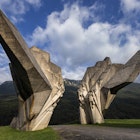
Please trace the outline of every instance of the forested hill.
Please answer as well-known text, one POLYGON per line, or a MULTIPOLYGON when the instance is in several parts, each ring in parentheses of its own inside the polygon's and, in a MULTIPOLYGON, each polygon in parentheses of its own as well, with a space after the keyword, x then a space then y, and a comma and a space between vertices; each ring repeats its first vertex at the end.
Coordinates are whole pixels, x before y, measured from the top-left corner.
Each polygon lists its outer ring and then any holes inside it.
POLYGON ((11 95, 15 94, 15 89, 13 83, 13 81, 7 81, 3 83, 0 85, 0 95, 11 95))
MULTIPOLYGON (((15 93, 15 89, 14 86, 13 81, 5 81, 4 83, 0 84, 0 95, 15 95, 16 91, 15 93)), ((65 86, 78 87, 79 86, 81 81, 80 80, 76 80, 64 79, 64 84, 65 86)))
MULTIPOLYGON (((132 118, 140 118, 140 84, 138 83, 133 83, 119 91, 115 99, 106 113, 105 118, 123 118, 121 119, 127 118, 125 119, 132 118)), ((79 123, 79 103, 77 93, 78 87, 80 83, 80 81, 66 79, 64 80, 65 84, 65 91, 63 96, 59 102, 53 114, 50 124, 62 124, 75 123, 79 123)), ((7 82, 5 82, 0 85, 0 125, 8 125, 11 121, 13 117, 17 114, 18 104, 13 84, 12 80, 7 82)))

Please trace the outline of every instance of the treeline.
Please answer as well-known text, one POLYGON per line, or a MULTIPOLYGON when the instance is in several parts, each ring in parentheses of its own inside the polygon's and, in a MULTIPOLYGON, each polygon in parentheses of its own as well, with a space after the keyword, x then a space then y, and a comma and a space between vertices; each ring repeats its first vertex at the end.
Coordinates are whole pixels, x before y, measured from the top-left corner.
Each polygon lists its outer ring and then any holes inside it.
POLYGON ((7 95, 5 96, 0 96, 0 125, 9 125, 12 120, 14 116, 17 116, 18 106, 18 102, 16 96, 7 95))
MULTIPOLYGON (((79 121, 79 111, 78 106, 79 106, 77 94, 76 93, 78 88, 76 87, 70 86, 66 86, 65 88, 65 92, 63 96, 59 102, 56 108, 55 109, 51 119, 50 124, 59 124, 74 123, 78 123, 79 121)), ((18 102, 16 96, 14 96, 8 95, 10 96, 5 95, 7 96, 0 96, 0 125, 9 125, 13 117, 17 115, 18 106, 18 102)))
POLYGON ((77 93, 78 87, 68 86, 67 87, 66 85, 64 94, 54 111, 53 115, 51 119, 50 124, 66 124, 75 123, 79 123, 79 104, 78 97, 76 93, 77 93))
MULTIPOLYGON (((117 96, 111 105, 110 108, 106 111, 105 118, 118 119, 133 119, 140 118, 140 84, 132 84, 127 87, 121 90, 117 95, 117 96)), ((62 124, 79 123, 79 104, 78 100, 77 91, 78 87, 74 86, 66 86, 65 88, 65 92, 54 111, 53 115, 51 119, 50 124, 62 124)), ((0 99, 0 125, 9 125, 13 117, 17 115, 18 106, 18 102, 16 97, 15 95, 3 96, 1 94, 0 99)))

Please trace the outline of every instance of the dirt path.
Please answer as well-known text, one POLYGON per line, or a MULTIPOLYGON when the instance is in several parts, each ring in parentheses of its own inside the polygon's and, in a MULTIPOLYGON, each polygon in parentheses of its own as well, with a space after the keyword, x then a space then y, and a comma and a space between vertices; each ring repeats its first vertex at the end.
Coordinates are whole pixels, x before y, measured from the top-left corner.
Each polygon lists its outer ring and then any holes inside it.
POLYGON ((117 128, 111 127, 95 126, 91 126, 73 125, 53 125, 55 126, 50 126, 59 133, 62 138, 62 140, 140 140, 140 129, 128 128, 117 128))

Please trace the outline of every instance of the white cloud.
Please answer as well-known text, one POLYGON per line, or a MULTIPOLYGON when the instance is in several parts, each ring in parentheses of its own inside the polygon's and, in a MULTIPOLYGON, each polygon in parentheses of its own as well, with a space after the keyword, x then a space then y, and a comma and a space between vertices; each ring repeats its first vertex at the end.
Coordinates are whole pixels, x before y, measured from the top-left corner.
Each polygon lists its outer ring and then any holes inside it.
POLYGON ((25 0, 26 2, 36 7, 40 7, 41 5, 41 0, 25 0))
POLYGON ((17 16, 16 17, 14 16, 9 17, 11 18, 12 23, 18 23, 22 21, 23 21, 25 20, 21 17, 17 16), (17 17, 18 17, 18 18, 17 19, 17 17))
POLYGON ((23 15, 30 9, 30 6, 36 8, 40 7, 41 5, 41 0, 0 0, 0 9, 2 9, 5 13, 9 13, 10 18, 13 23, 17 23, 18 22, 23 21, 23 18, 20 16, 23 15))
POLYGON ((73 5, 69 7, 65 4, 64 10, 60 12, 54 12, 49 15, 47 19, 46 27, 44 28, 38 26, 34 31, 30 37, 28 38, 30 46, 35 45, 42 46, 48 43, 50 48, 45 49, 51 53, 52 58, 57 64, 61 66, 63 73, 64 77, 68 78, 77 79, 82 78, 83 75, 87 66, 95 65, 95 62, 103 59, 107 56, 111 57, 113 62, 119 62, 125 63, 136 51, 140 49, 140 31, 134 30, 131 26, 121 23, 114 25, 110 23, 106 23, 94 20, 95 19, 99 19, 98 17, 92 16, 93 19, 93 23, 87 27, 83 27, 83 23, 91 19, 91 15, 94 15, 93 8, 91 13, 91 7, 82 7, 77 4, 73 4, 73 5))
POLYGON ((5 81, 12 80, 9 67, 9 61, 6 54, 5 55, 4 50, 1 50, 1 44, 0 46, 0 83, 4 82, 5 81))
POLYGON ((8 65, 9 64, 9 60, 7 56, 2 48, 1 43, 0 46, 0 67, 3 65, 8 65))
POLYGON ((140 83, 140 73, 139 75, 134 82, 139 83, 140 83))
MULTIPOLYGON (((53 12, 47 17, 46 26, 44 28, 40 26, 36 27, 32 34, 25 39, 28 41, 29 46, 35 45, 39 47, 43 47, 46 45, 48 46, 44 49, 51 53, 51 59, 62 68, 63 75, 65 78, 76 79, 81 79, 83 76, 85 71, 88 66, 93 66, 97 60, 98 61, 103 60, 107 56, 109 56, 113 62, 125 63, 136 51, 140 49, 140 31, 135 30, 129 25, 121 22, 115 25, 105 22, 100 21, 101 16, 95 14, 94 12, 97 12, 98 7, 97 3, 90 7, 79 6, 78 3, 71 5, 65 5, 63 10, 60 12, 53 12), (88 26, 84 26, 88 21, 93 22, 88 26)), ((32 3, 32 0, 29 1, 32 3)), ((9 1, 11 0, 6 0, 9 1)), ((99 8, 100 10, 100 5, 99 8)))
POLYGON ((121 0, 121 5, 122 7, 124 12, 127 13, 134 12, 138 12, 139 11, 140 13, 140 0, 121 0))
POLYGON ((63 74, 62 72, 64 78, 74 79, 81 80, 81 77, 83 77, 83 73, 85 73, 86 69, 85 67, 81 67, 79 66, 78 68, 73 71, 64 67, 63 68, 63 72, 62 70, 63 74))
POLYGON ((0 83, 3 83, 5 81, 13 80, 12 79, 8 65, 7 67, 0 68, 0 83))
MULTIPOLYGON (((7 16, 11 18, 9 19, 14 23, 16 23, 25 20, 22 17, 26 12, 30 10, 30 7, 39 8, 41 5, 41 1, 43 0, 0 0, 0 9, 7 14, 9 15, 7 16)), ((13 79, 11 77, 11 76, 8 64, 9 64, 9 61, 6 55, 2 49, 0 44, 0 83, 5 81, 13 79)))

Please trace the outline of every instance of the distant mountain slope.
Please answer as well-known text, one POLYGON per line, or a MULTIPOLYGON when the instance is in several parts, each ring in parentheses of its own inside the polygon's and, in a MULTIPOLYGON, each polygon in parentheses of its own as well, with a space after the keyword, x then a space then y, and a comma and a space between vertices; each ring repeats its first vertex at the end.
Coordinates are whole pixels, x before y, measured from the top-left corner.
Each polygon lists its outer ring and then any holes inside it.
POLYGON ((65 86, 70 86, 79 87, 79 86, 81 82, 81 80, 76 80, 64 79, 64 82, 65 86))
POLYGON ((15 94, 15 89, 12 81, 7 81, 3 83, 0 85, 0 95, 8 95, 15 94))
POLYGON ((131 84, 126 87, 122 89, 118 92, 116 97, 109 108, 106 113, 106 118, 129 118, 127 119, 134 118, 140 118, 140 84, 138 83, 133 83, 131 84))
POLYGON ((50 124, 64 124, 75 123, 79 123, 79 104, 78 95, 76 94, 77 92, 78 87, 74 86, 65 85, 65 91, 63 95, 63 96, 58 103, 58 104, 55 109, 53 115, 51 119, 50 124))
MULTIPOLYGON (((108 110, 106 112, 105 118, 121 118, 119 119, 128 118, 140 118, 140 84, 138 83, 133 83, 119 91, 115 99, 108 110)), ((79 123, 79 104, 77 92, 80 81, 65 79, 64 78, 65 86, 65 91, 63 96, 60 100, 52 116, 50 124, 62 124, 75 123, 79 123)), ((13 89, 13 82, 6 82, 0 85, 0 125, 8 125, 9 123, 12 119, 15 114, 17 114, 18 104, 16 96, 16 94, 11 94, 15 92, 13 89), (11 95, 8 94, 10 93, 11 95)))
MULTIPOLYGON (((140 118, 140 84, 138 83, 133 83, 124 88, 119 91, 115 99, 108 110, 106 112, 105 118, 118 118, 122 119, 129 118, 140 118)), ((78 87, 80 83, 79 80, 77 83, 77 81, 65 79, 65 91, 64 95, 58 104, 55 110, 51 120, 51 124, 57 124, 74 123, 78 123, 79 121, 79 103, 77 93, 78 87)))
POLYGON ((140 83, 133 83, 129 84, 127 87, 125 87, 118 92, 117 96, 120 98, 133 98, 140 99, 140 83))
MULTIPOLYGON (((0 84, 0 95, 9 95, 17 93, 16 92, 14 86, 13 81, 5 81, 4 83, 0 84)), ((78 87, 79 86, 81 81, 80 80, 76 80, 64 79, 64 84, 65 86, 78 87)))

